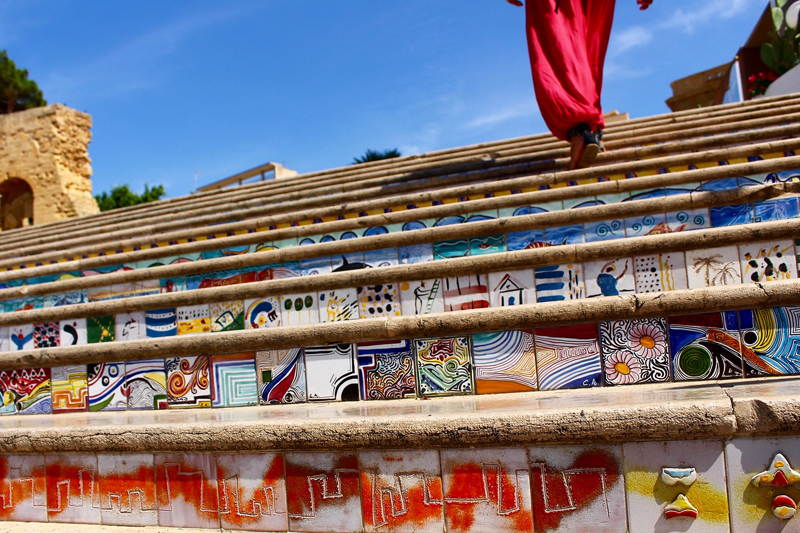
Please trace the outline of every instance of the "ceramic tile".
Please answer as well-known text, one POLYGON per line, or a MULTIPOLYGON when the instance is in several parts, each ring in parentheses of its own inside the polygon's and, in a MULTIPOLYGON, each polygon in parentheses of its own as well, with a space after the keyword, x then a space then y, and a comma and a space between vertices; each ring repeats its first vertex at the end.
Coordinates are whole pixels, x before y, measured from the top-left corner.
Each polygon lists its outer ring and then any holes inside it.
POLYGON ((539 267, 534 270, 536 297, 538 303, 569 300, 575 300, 584 298, 586 293, 583 268, 583 264, 567 264, 539 267))
POLYGON ((488 288, 486 284, 487 280, 485 275, 474 274, 470 275, 443 278, 443 293, 445 308, 446 311, 457 311, 489 307, 489 299, 488 288))
POLYGON ((209 308, 207 304, 177 307, 177 334, 180 335, 207 333, 211 330, 209 308))
POLYGON ((98 474, 98 489, 101 518, 103 525, 134 526, 158 526, 154 463, 152 454, 97 454, 98 474))
POLYGON ((532 508, 530 490, 530 473, 525 448, 489 448, 482 449, 444 450, 440 453, 445 505, 445 516, 447 531, 451 533, 462 532, 513 531, 528 532, 533 530, 532 508))
POLYGON ((88 410, 88 392, 87 369, 86 365, 71 365, 67 366, 56 366, 51 368, 52 404, 53 413, 73 412, 77 411, 79 412, 88 410))
POLYGON ((547 328, 537 328, 534 332, 539 386, 541 390, 565 389, 600 386, 602 374, 600 351, 596 324, 587 324, 547 328))
POLYGON ((741 272, 739 262, 739 253, 736 246, 729 246, 717 248, 690 250, 686 251, 686 268, 689 288, 699 288, 724 285, 734 285, 742 283, 741 272))
MULTIPOLYGON (((218 271, 201 275, 202 280, 197 287, 191 287, 200 289, 214 287, 229 286, 238 284, 240 281, 240 275, 238 269, 231 269, 229 270, 218 271)), ((188 284, 188 277, 187 279, 187 286, 188 284)))
POLYGON ((584 232, 586 242, 594 242, 625 238, 625 223, 621 220, 607 220, 605 221, 588 222, 584 224, 584 232))
POLYGON ((737 312, 711 313, 670 317, 669 321, 670 349, 674 380, 679 381, 720 379, 742 377, 742 361, 737 312))
POLYGON ((60 344, 60 331, 58 322, 46 322, 42 323, 33 323, 33 343, 35 349, 54 347, 58 347, 60 344))
POLYGON ((745 377, 768 375, 787 375, 800 374, 800 307, 779 307, 767 309, 743 310, 739 312, 740 329, 745 377))
POLYGON ((670 378, 670 361, 668 343, 668 333, 666 321, 662 318, 641 319, 600 322, 600 335, 605 385, 623 385, 641 383, 668 382, 670 378))
POLYGON ((434 280, 404 281, 399 284, 402 314, 404 316, 409 316, 444 312, 443 284, 441 280, 435 279, 434 280))
POLYGON ((469 255, 474 256, 495 253, 506 252, 506 240, 505 235, 487 235, 489 236, 478 237, 469 239, 469 255))
POLYGON ((308 347, 304 348, 307 373, 308 398, 312 401, 355 401, 359 400, 358 377, 355 345, 349 344, 330 344, 332 345, 308 347))
POLYGON ((34 326, 31 324, 24 324, 9 327, 9 336, 11 351, 18 351, 34 349, 34 326))
POLYGON ((0 352, 7 352, 12 351, 12 344, 10 340, 10 328, 6 327, 0 327, 0 352))
POLYGON ((797 277, 797 268, 794 245, 790 240, 782 241, 739 245, 741 264, 742 279, 744 283, 753 282, 775 281, 780 280, 793 279, 797 277))
POLYGON ((399 316, 401 315, 401 305, 398 285, 394 283, 389 283, 357 288, 359 307, 359 317, 363 319, 399 316))
POLYGON ((506 234, 507 251, 516 251, 533 248, 544 245, 545 239, 544 230, 539 229, 525 231, 513 232, 506 234))
POLYGON ((43 455, 9 455, 0 457, 0 511, 0 520, 5 520, 31 522, 47 522, 47 510, 45 460, 43 455))
POLYGON ((273 327, 277 327, 281 325, 281 315, 279 303, 279 297, 273 296, 268 296, 261 298, 249 299, 244 301, 244 308, 245 312, 244 321, 246 329, 260 329, 273 327))
POLYGON ((259 531, 288 531, 287 500, 283 455, 276 453, 256 453, 254 454, 223 454, 217 456, 217 478, 219 490, 220 514, 220 526, 225 529, 259 531))
POLYGON ((300 268, 303 276, 326 274, 330 273, 332 270, 332 263, 330 257, 323 257, 319 258, 311 258, 300 261, 300 268))
POLYGON ((798 197, 789 197, 787 198, 781 198, 767 201, 757 202, 754 205, 754 222, 761 222, 797 218, 800 214, 800 210, 798 207, 798 197))
POLYGON ((0 392, 2 393, 3 405, 0 409, 0 414, 50 414, 52 410, 50 368, 34 368, 28 369, 5 371, 0 371, 0 392))
POLYGON ((407 397, 414 397, 416 386, 414 367, 414 359, 410 341, 406 340, 390 341, 363 342, 357 345, 359 372, 359 382, 362 400, 395 399, 407 397))
POLYGON ((464 238, 435 242, 433 244, 433 256, 434 260, 450 259, 451 258, 464 257, 469 255, 469 239, 464 238))
POLYGON ((211 356, 212 382, 212 407, 231 407, 257 405, 258 401, 256 373, 254 361, 254 353, 242 353, 244 354, 217 355, 211 356))
POLYGON ((709 208, 711 227, 721 227, 744 224, 752 223, 752 209, 750 204, 735 205, 714 207, 709 208))
POLYGON ((358 462, 356 453, 346 452, 342 453, 285 453, 287 502, 290 531, 327 532, 360 532, 362 527, 358 462))
POLYGON ((679 251, 662 254, 634 257, 634 275, 637 293, 644 293, 663 292, 687 289, 688 283, 684 253, 679 251))
POLYGON ((100 524, 100 511, 97 490, 97 457, 93 454, 54 454, 45 456, 46 468, 47 503, 48 522, 96 524, 100 524))
POLYGON ((413 245, 398 247, 398 260, 400 264, 412 264, 428 262, 433 260, 433 247, 431 243, 422 243, 413 245))
POLYGON ((786 484, 770 475, 770 470, 775 471, 777 455, 781 454, 784 465, 781 469, 785 479, 790 468, 796 470, 800 464, 800 440, 795 436, 779 438, 750 438, 734 439, 728 442, 725 448, 725 458, 728 480, 728 494, 730 499, 731 529, 732 533, 743 533, 755 531, 759 533, 800 533, 800 522, 796 517, 785 520, 780 519, 772 512, 781 502, 780 496, 788 496, 795 504, 800 501, 800 489, 795 482, 786 484))
POLYGON ((651 532, 663 533, 679 531, 683 532, 724 533, 729 532, 729 517, 724 458, 722 441, 688 441, 629 443, 623 444, 624 464, 628 501, 630 533, 651 532), (697 516, 693 518, 691 509, 687 505, 683 516, 666 515, 676 500, 680 503, 687 501, 697 512, 697 516))
POLYGON ((152 310, 145 312, 145 330, 147 338, 157 338, 168 337, 177 335, 178 330, 177 325, 177 313, 175 308, 170 308, 166 309, 152 310))
POLYGON ((591 298, 603 296, 616 296, 635 293, 634 262, 632 258, 620 258, 622 259, 603 260, 584 263, 583 267, 585 279, 586 297, 591 298))
POLYGON ((91 364, 87 365, 88 388, 89 398, 88 402, 90 411, 113 410, 125 410, 127 406, 125 379, 125 362, 121 363, 105 363, 91 364))
POLYGON ((493 272, 488 274, 488 287, 490 291, 491 307, 508 306, 530 304, 535 303, 534 276, 533 270, 528 269, 506 272, 493 272))
POLYGON ((140 311, 115 315, 115 337, 117 341, 121 341, 138 340, 146 338, 147 334, 145 327, 145 313, 140 311))
POLYGON ((442 481, 439 454, 437 450, 407 450, 387 451, 372 450, 359 452, 361 487, 361 498, 365 532, 408 533, 441 533, 444 529, 442 481))
POLYGON ((572 226, 554 227, 549 227, 545 228, 545 244, 550 245, 577 244, 585 242, 583 225, 570 225, 572 226))
MULTIPOLYGON (((636 191, 631 194, 630 201, 637 201, 658 198, 662 198, 666 196, 666 191, 663 187, 658 189, 649 190, 643 191, 636 191)), ((655 173, 649 174, 642 172, 638 173, 638 177, 644 177, 650 175, 655 175, 655 173)))
POLYGON ((471 394, 474 390, 472 381, 470 337, 444 337, 446 338, 414 339, 417 377, 417 393, 419 397, 459 394, 471 394))
POLYGON ((189 527, 217 529, 220 527, 218 486, 217 481, 216 462, 213 455, 209 454, 171 453, 173 454, 155 454, 154 458, 158 508, 158 519, 160 527, 189 527))
POLYGON ((294 262, 290 261, 288 262, 272 265, 272 279, 290 279, 300 277, 302 273, 299 262, 294 262))
POLYGON ((536 356, 534 348, 533 334, 528 331, 505 331, 501 332, 474 334, 472 338, 475 380, 476 394, 534 391, 537 390, 536 356))
POLYGON ((703 182, 701 185, 700 190, 705 191, 717 191, 735 189, 739 186, 739 180, 736 178, 724 178, 703 182))
POLYGON ((193 356, 179 357, 166 359, 165 364, 167 383, 168 404, 170 409, 181 408, 211 407, 211 378, 209 370, 210 364, 209 356, 193 356))
POLYGON ((625 235, 628 237, 636 237, 654 234, 667 233, 667 227, 666 216, 663 214, 653 214, 625 219, 625 235))
POLYGON ((31 297, 22 299, 6 300, 3 305, 4 309, 6 313, 24 310, 41 309, 44 305, 44 299, 41 297, 31 297))
POLYGON ((185 291, 187 290, 187 281, 186 277, 177 277, 175 278, 164 278, 160 279, 160 293, 173 293, 185 291))
POLYGON ((320 315, 320 310, 316 292, 309 294, 301 294, 281 295, 280 300, 281 304, 281 323, 283 326, 306 325, 315 324, 319 323, 320 315))
POLYGON ((364 256, 363 252, 356 252, 331 257, 331 268, 330 272, 336 273, 363 269, 367 266, 364 260, 364 256))
POLYGON ((87 318, 87 338, 89 344, 108 342, 113 342, 115 339, 115 319, 113 315, 106 315, 108 316, 91 317, 87 318))
POLYGON ((665 230, 661 233, 670 233, 684 231, 688 231, 707 228, 711 227, 710 214, 708 208, 698 208, 700 209, 684 210, 671 212, 667 213, 667 224, 665 230))
POLYGON ((622 446, 591 445, 587 446, 549 446, 533 447, 528 450, 530 469, 534 532, 556 531, 567 533, 581 533, 588 531, 603 533, 627 533, 627 523, 624 480, 622 474, 622 446))
POLYGON ((244 305, 241 299, 229 302, 210 303, 208 306, 210 318, 210 327, 212 332, 218 332, 233 331, 245 329, 244 324, 244 305))
MULTIPOLYGON (((272 280, 272 265, 256 265, 258 266, 245 267, 240 269, 240 283, 250 283, 272 280)), ((245 309, 247 306, 245 303, 245 309)))
POLYGON ((164 359, 155 359, 153 360, 127 361, 125 366, 126 374, 126 387, 128 391, 127 409, 142 410, 164 409, 168 408, 165 363, 164 359))
POLYGON ((88 293, 84 290, 79 291, 75 291, 64 293, 53 294, 45 296, 45 307, 52 307, 70 305, 75 305, 88 302, 88 293))
POLYGON ((320 292, 318 296, 320 316, 320 323, 354 320, 359 319, 359 306, 357 288, 342 288, 329 291, 320 292))
POLYGON ((293 349, 271 350, 257 352, 255 360, 258 385, 258 397, 260 405, 279 404, 304 403, 307 397, 305 362, 302 348, 291 348, 293 349))
POLYGON ((395 266, 399 264, 398 251, 396 248, 388 248, 384 249, 364 251, 364 260, 367 266, 373 268, 379 268, 391 266, 395 266))

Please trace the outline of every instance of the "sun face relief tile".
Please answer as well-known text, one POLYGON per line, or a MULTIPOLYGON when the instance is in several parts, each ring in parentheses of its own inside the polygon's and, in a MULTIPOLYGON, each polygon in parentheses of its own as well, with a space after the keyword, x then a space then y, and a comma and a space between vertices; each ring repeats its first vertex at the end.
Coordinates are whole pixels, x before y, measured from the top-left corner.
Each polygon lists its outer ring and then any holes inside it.
POLYGON ((258 404, 257 384, 254 357, 254 353, 242 353, 244 354, 216 355, 211 357, 212 379, 212 407, 232 407, 254 405, 258 404))
POLYGON ((605 383, 611 385, 622 385, 640 383, 667 382, 670 378, 670 361, 668 343, 668 333, 666 321, 662 318, 641 319, 600 322, 600 335, 605 383))
POLYGON ((277 297, 268 296, 263 298, 249 299, 244 301, 245 317, 244 322, 247 329, 260 329, 272 327, 276 327, 281 325, 281 316, 279 298, 277 297))
POLYGON ((126 410, 127 404, 125 381, 125 363, 100 363, 96 364, 89 364, 87 368, 89 397, 89 411, 114 410, 126 410))
POLYGON ((400 296, 397 284, 389 283, 363 287, 357 287, 357 291, 359 304, 359 317, 363 319, 400 316, 401 312, 400 296))
POLYGON ((115 339, 115 319, 113 315, 108 315, 106 316, 90 317, 86 319, 87 321, 87 338, 89 344, 108 342, 113 342, 115 339))
POLYGON ((47 515, 49 522, 96 524, 100 523, 100 509, 97 492, 97 457, 93 454, 53 454, 46 457, 47 515))
POLYGON ((128 391, 127 408, 134 410, 145 410, 164 409, 168 408, 166 381, 165 362, 162 358, 153 360, 129 361, 125 364, 126 376, 126 387, 128 391))
POLYGON ((325 532, 360 532, 362 527, 358 461, 356 453, 285 453, 286 471, 287 506, 289 515, 289 530, 294 531, 325 532))
MULTIPOLYGON (((730 530, 727 484, 722 441, 686 441, 630 443, 623 444, 624 464, 628 502, 628 518, 631 533, 650 532, 663 533, 677 531, 685 532, 726 533, 730 530), (692 517, 685 502, 697 511, 696 519, 692 517)), ((735 502, 738 497, 731 492, 731 501, 735 502)))
POLYGON ((586 293, 583 268, 583 264, 568 264, 564 265, 555 265, 536 268, 534 271, 536 298, 537 303, 570 300, 584 299, 586 293))
POLYGON ((57 347, 60 345, 60 337, 59 322, 45 322, 43 323, 34 323, 34 334, 33 338, 34 344, 34 348, 38 349, 42 348, 57 347))
POLYGON ((739 311, 740 329, 745 377, 772 375, 791 375, 800 373, 800 311, 800 307, 777 307, 779 308, 745 310, 739 311))
POLYGON ((471 275, 459 276, 446 278, 442 279, 444 288, 443 294, 445 307, 445 311, 457 311, 489 307, 489 298, 488 289, 485 275, 473 274, 471 275))
POLYGON ((108 525, 131 526, 158 526, 154 461, 152 454, 97 454, 98 470, 98 485, 99 503, 102 523, 108 525))
POLYGON ((316 292, 309 294, 301 294, 283 295, 280 297, 281 313, 281 324, 284 326, 303 325, 318 324, 320 317, 320 310, 316 292))
POLYGON ((168 404, 170 409, 181 408, 211 407, 211 388, 210 363, 209 356, 185 356, 165 360, 165 368, 167 375, 167 384, 168 404))
POLYGON ((530 490, 530 472, 524 448, 490 448, 486 449, 442 450, 441 460, 445 505, 445 518, 448 532, 518 531, 529 532, 533 530, 533 523, 530 490))
POLYGON ((409 340, 400 340, 396 341, 381 341, 357 343, 361 400, 394 399, 414 396, 416 387, 414 360, 411 344, 409 340))
POLYGON ((365 532, 414 533, 439 533, 444 531, 443 498, 439 452, 434 450, 359 451, 361 486, 361 500, 365 532))
POLYGON ((548 328, 537 328, 534 332, 539 386, 540 390, 592 387, 600 385, 602 376, 599 342, 596 324, 588 324, 548 328))
POLYGON ((635 292, 635 285, 633 259, 629 258, 622 258, 613 260, 603 260, 586 263, 583 266, 585 278, 586 297, 590 298, 604 296, 618 296, 635 292))
POLYGON ((444 312, 443 284, 441 280, 435 279, 434 280, 404 281, 399 284, 402 313, 403 316, 409 316, 444 312))
POLYGON ((47 512, 45 460, 43 455, 9 455, 0 457, 0 499, 3 503, 0 507, 0 520, 47 522, 47 512))
POLYGON ((490 290, 491 307, 521 305, 535 303, 534 278, 533 270, 527 269, 508 272, 493 272, 488 274, 488 287, 490 290))
POLYGON ((191 527, 216 529, 220 527, 218 486, 217 481, 216 462, 212 454, 197 454, 175 453, 173 454, 155 454, 154 459, 157 496, 159 525, 163 527, 191 527))
POLYGON ((208 305, 211 322, 211 332, 235 331, 244 329, 244 306, 242 300, 237 300, 229 302, 212 303, 208 305))
POLYGON ((323 346, 305 347, 306 374, 309 401, 357 401, 359 397, 357 364, 355 345, 343 343, 323 346))
POLYGON ((260 405, 299 403, 305 402, 307 398, 305 363, 302 348, 292 348, 257 352, 255 360, 258 383, 258 397, 260 405))
POLYGON ((634 257, 634 275, 637 293, 665 292, 675 290, 682 290, 688 288, 685 257, 683 252, 673 252, 663 254, 634 257))
POLYGON ((472 334, 476 394, 532 391, 538 389, 536 365, 536 356, 534 348, 532 331, 505 331, 492 333, 472 334))
POLYGON ((414 345, 417 373, 417 396, 432 396, 462 394, 471 394, 474 390, 472 381, 471 362, 470 337, 453 337, 422 339, 414 339, 414 345))
POLYGON ((177 334, 180 335, 207 333, 210 331, 210 318, 209 307, 205 304, 200 305, 186 306, 177 308, 177 334))
POLYGON ((561 446, 533 447, 528 450, 530 469, 534 532, 555 531, 569 533, 573 532, 596 531, 600 533, 627 533, 627 522, 624 483, 622 473, 622 446, 561 446))
POLYGON ((145 311, 145 330, 147 338, 157 338, 168 337, 177 335, 178 330, 177 325, 177 313, 175 308, 170 308, 166 309, 145 311))
POLYGON ((747 245, 743 244, 738 247, 741 259, 742 279, 744 283, 793 279, 797 277, 797 267, 794 246, 790 240, 774 242, 760 243, 747 245))
POLYGON ((729 246, 717 248, 692 250, 686 251, 686 267, 689 288, 699 288, 724 285, 733 285, 743 283, 739 263, 739 255, 737 246, 729 246))
POLYGON ((3 405, 0 409, 0 414, 50 414, 52 410, 50 368, 34 368, 9 371, 0 371, 0 390, 2 391, 3 405))
POLYGON ((87 370, 86 365, 71 365, 67 366, 51 367, 52 405, 54 413, 73 412, 80 412, 88 410, 88 393, 87 370))
POLYGON ((260 531, 288 531, 288 522, 283 454, 275 453, 257 453, 255 454, 224 454, 217 456, 217 478, 219 490, 220 514, 220 526, 225 529, 260 531))
POLYGON ((676 381, 720 379, 742 377, 742 359, 737 312, 712 313, 669 317, 670 352, 672 360, 673 376, 676 381))

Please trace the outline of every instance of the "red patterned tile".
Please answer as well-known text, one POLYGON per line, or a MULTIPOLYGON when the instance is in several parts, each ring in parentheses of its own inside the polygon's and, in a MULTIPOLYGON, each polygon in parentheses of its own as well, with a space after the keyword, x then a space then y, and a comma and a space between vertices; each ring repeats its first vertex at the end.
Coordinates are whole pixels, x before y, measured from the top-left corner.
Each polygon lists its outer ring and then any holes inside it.
POLYGON ((240 530, 263 531, 286 531, 288 527, 286 500, 286 485, 284 477, 284 462, 282 454, 268 453, 257 454, 226 454, 217 457, 217 471, 220 501, 220 519, 222 528, 240 530))
POLYGON ((47 512, 49 521, 56 522, 100 524, 100 510, 97 495, 97 457, 93 454, 79 455, 75 454, 65 455, 46 455, 47 512))
POLYGON ((153 526, 158 525, 155 478, 152 454, 124 454, 118 455, 98 454, 98 472, 99 496, 102 524, 133 526, 153 526))
POLYGON ((47 511, 45 465, 45 457, 38 455, 12 455, 10 456, 0 456, 0 520, 47 522, 47 511))
POLYGON ((158 501, 158 517, 160 526, 171 527, 219 528, 218 498, 216 464, 212 454, 175 454, 155 454, 156 482, 158 501))

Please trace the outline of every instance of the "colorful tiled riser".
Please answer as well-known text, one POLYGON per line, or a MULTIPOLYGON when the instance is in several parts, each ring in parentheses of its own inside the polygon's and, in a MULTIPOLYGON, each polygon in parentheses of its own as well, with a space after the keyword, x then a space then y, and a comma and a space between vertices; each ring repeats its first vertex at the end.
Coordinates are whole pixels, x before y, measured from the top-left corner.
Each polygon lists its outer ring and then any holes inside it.
POLYGON ((266 531, 355 532, 483 532, 487 531, 636 533, 645 532, 800 532, 800 519, 794 518, 800 493, 800 447, 797 437, 720 440, 641 442, 620 444, 411 450, 368 450, 327 452, 72 454, 0 456, 1 520, 266 531))

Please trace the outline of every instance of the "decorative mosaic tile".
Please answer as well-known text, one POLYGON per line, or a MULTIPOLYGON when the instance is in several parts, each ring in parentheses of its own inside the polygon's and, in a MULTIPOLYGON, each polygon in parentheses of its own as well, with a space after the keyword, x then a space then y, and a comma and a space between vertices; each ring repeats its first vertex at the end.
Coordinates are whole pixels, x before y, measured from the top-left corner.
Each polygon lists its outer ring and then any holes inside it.
POLYGON ((455 311, 477 309, 489 307, 489 298, 488 289, 485 275, 474 274, 470 275, 443 278, 443 293, 445 308, 446 311, 455 311))
POLYGON ((11 349, 13 351, 29 350, 34 349, 34 326, 31 324, 24 324, 9 327, 9 337, 11 349))
POLYGON ((752 223, 752 209, 750 204, 733 205, 713 207, 709 208, 710 214, 711 227, 722 227, 729 226, 752 223))
POLYGON ((319 323, 320 311, 316 292, 309 294, 301 294, 283 295, 280 297, 281 313, 281 323, 283 326, 304 325, 316 324, 319 323))
POLYGON ((489 236, 478 237, 469 239, 469 255, 474 256, 495 253, 506 252, 506 242, 505 235, 487 235, 489 236))
POLYGON ((676 211, 667 213, 667 217, 666 226, 661 233, 671 233, 683 231, 688 231, 707 228, 711 227, 710 214, 708 208, 701 208, 699 209, 676 211))
POLYGON ((321 258, 315 258, 305 259, 300 261, 300 268, 303 276, 326 274, 330 273, 332 270, 332 263, 330 257, 323 257, 321 258))
POLYGON ((600 322, 600 335, 605 383, 609 385, 621 385, 641 383, 667 382, 670 378, 670 364, 667 323, 662 317, 642 319, 600 322))
POLYGON ((63 293, 52 294, 45 296, 45 307, 53 307, 69 305, 75 305, 88 302, 88 293, 83 289, 82 291, 75 291, 63 293))
POLYGON ((699 288, 715 286, 742 284, 742 279, 739 261, 739 253, 736 246, 730 246, 717 248, 692 250, 686 251, 686 268, 689 288, 699 288))
POLYGON ((380 249, 367 251, 364 252, 364 261, 367 266, 373 268, 379 268, 391 266, 395 266, 399 264, 398 255, 398 250, 395 248, 388 248, 384 249, 380 249))
POLYGON ((204 304, 187 306, 177 308, 177 335, 209 333, 211 328, 210 321, 210 314, 208 305, 204 304))
POLYGON ((3 305, 5 313, 27 310, 40 309, 44 307, 44 299, 41 297, 32 297, 28 298, 9 300, 5 300, 3 305))
POLYGON ((226 270, 189 276, 186 279, 186 286, 187 290, 192 290, 216 287, 236 285, 240 282, 240 276, 238 270, 233 269, 231 270, 226 270))
POLYGON ((491 307, 509 306, 529 304, 536 303, 534 287, 535 283, 533 270, 527 269, 507 272, 493 272, 488 274, 488 287, 490 290, 491 307))
MULTIPOLYGON (((240 270, 240 283, 250 283, 271 280, 273 274, 272 265, 257 265, 259 266, 245 267, 240 270)), ((245 303, 245 308, 247 307, 245 303)))
POLYGON ((540 390, 565 389, 600 386, 602 374, 600 351, 596 324, 587 324, 547 328, 537 328, 534 332, 539 386, 540 390))
POLYGON ((620 258, 622 259, 603 260, 584 263, 583 267, 585 279, 586 297, 591 298, 603 296, 618 296, 635 292, 634 261, 630 258, 620 258))
POLYGON ((672 252, 662 254, 634 257, 634 275, 637 293, 663 292, 688 289, 684 252, 672 252))
POLYGON ((152 454, 97 454, 98 474, 98 490, 102 524, 125 526, 158 526, 154 461, 152 454))
POLYGON ((212 407, 231 407, 257 405, 258 401, 257 381, 254 360, 254 353, 242 353, 244 354, 217 355, 211 356, 212 382, 212 407))
POLYGON ((365 532, 417 533, 441 533, 444 529, 443 504, 443 493, 439 454, 437 450, 401 450, 399 451, 360 451, 358 455, 360 464, 361 490, 361 500, 365 532))
POLYGON ((255 454, 223 454, 217 456, 217 478, 219 490, 220 514, 220 525, 224 529, 259 531, 288 531, 288 526, 286 485, 284 477, 284 457, 278 453, 257 453, 255 454))
POLYGON ((115 315, 115 336, 117 341, 141 340, 147 337, 147 333, 145 325, 145 312, 135 312, 115 315))
POLYGON ((469 256, 469 239, 465 238, 434 242, 433 245, 433 256, 434 260, 439 260, 469 256))
POLYGON ((158 509, 158 522, 161 527, 190 527, 216 529, 220 528, 219 505, 219 497, 217 481, 216 462, 212 454, 199 454, 174 453, 172 454, 155 454, 154 459, 158 509))
POLYGON ((88 391, 87 370, 86 365, 70 365, 68 366, 56 366, 51 368, 52 404, 52 409, 54 413, 85 411, 88 409, 88 391))
MULTIPOLYGON (((545 240, 544 235, 544 230, 540 229, 526 230, 528 231, 513 232, 506 234, 507 247, 508 251, 516 251, 543 245, 545 240)), ((554 202, 551 204, 544 204, 536 206, 525 206, 517 208, 500 209, 500 217, 524 216, 533 214, 537 214, 561 210, 562 206, 561 202, 554 202)))
POLYGON ((0 371, 0 392, 2 396, 3 404, 0 408, 0 414, 50 414, 52 410, 50 368, 34 368, 8 371, 0 371))
POLYGON ((363 252, 354 252, 337 256, 331 258, 331 272, 337 273, 362 269, 368 267, 364 261, 364 256, 363 252))
POLYGON ((47 516, 49 522, 100 524, 100 508, 95 489, 97 481, 97 457, 93 454, 54 454, 46 456, 47 516))
POLYGON ((584 281, 583 264, 567 264, 539 267, 534 270, 536 297, 537 303, 570 300, 584 299, 586 291, 584 281))
POLYGON ((401 305, 398 285, 393 283, 356 288, 359 304, 359 315, 361 319, 373 318, 397 316, 401 316, 401 305))
POLYGON ((170 409, 179 408, 211 407, 211 378, 209 370, 210 364, 209 356, 189 356, 166 359, 165 364, 167 383, 168 404, 170 409))
POLYGON ((357 345, 359 372, 359 382, 362 400, 387 399, 397 399, 407 397, 414 397, 416 386, 414 367, 414 359, 410 342, 406 340, 392 341, 363 342, 357 345))
POLYGON ((470 343, 469 337, 444 337, 446 338, 414 339, 417 377, 417 393, 420 397, 459 394, 471 394, 474 390, 472 381, 470 343))
POLYGON ((442 450, 441 461, 445 506, 445 516, 447 531, 451 533, 460 532, 515 531, 528 532, 533 531, 532 505, 530 491, 530 473, 525 448, 489 448, 480 449, 442 450))
POLYGON ((245 323, 246 329, 260 329, 281 326, 281 313, 279 301, 279 297, 268 296, 268 297, 245 300, 244 304, 245 314, 245 323))
POLYGON ((89 411, 114 410, 125 410, 127 406, 127 390, 125 386, 125 362, 121 363, 107 363, 89 364, 87 368, 89 401, 89 411))
POLYGON ((800 374, 800 307, 780 307, 776 308, 739 311, 740 330, 745 376, 782 375, 800 374))
POLYGON ((609 220, 605 221, 586 222, 584 226, 585 242, 594 242, 624 238, 625 234, 624 222, 621 220, 609 220))
POLYGON ((414 264, 427 262, 434 260, 432 243, 422 243, 413 245, 398 247, 398 259, 400 264, 414 264))
POLYGON ((167 396, 165 362, 162 358, 152 360, 128 361, 125 366, 126 374, 126 387, 128 391, 127 409, 139 410, 166 409, 168 405, 167 396))
POLYGON ((302 273, 299 262, 294 262, 290 261, 284 263, 272 265, 272 279, 289 279, 299 277, 303 274, 302 273))
POLYGON ((404 281, 399 284, 402 314, 404 316, 409 316, 444 312, 443 284, 441 280, 435 279, 434 280, 404 281))
POLYGON ((151 310, 145 312, 145 329, 147 338, 157 338, 168 337, 177 335, 178 330, 177 325, 177 314, 176 309, 172 308, 167 309, 151 310))
POLYGON ((240 299, 230 302, 211 303, 208 305, 211 322, 211 332, 217 332, 244 330, 244 304, 240 299))
POLYGON ((749 244, 743 244, 739 246, 741 265, 742 279, 744 283, 793 279, 797 277, 797 268, 794 245, 790 240, 783 241, 749 244))
POLYGON ((532 391, 537 389, 536 354, 535 355, 533 334, 528 331, 504 331, 489 333, 473 334, 472 339, 476 393, 481 394, 532 391))
POLYGON ((33 341, 35 349, 54 347, 58 347, 60 344, 60 339, 59 322, 45 322, 43 323, 33 323, 33 341))
POLYGON ((595 531, 599 533, 627 533, 625 490, 622 472, 622 446, 611 446, 594 445, 590 446, 561 446, 533 447, 528 450, 530 469, 534 532, 555 531, 569 533, 582 533, 586 531, 595 531))
POLYGON ((585 242, 583 225, 571 225, 573 226, 551 227, 545 228, 545 243, 548 245, 554 246, 566 244, 577 244, 585 242))
POLYGON ((652 214, 643 216, 625 219, 625 235, 628 237, 636 237, 654 234, 669 233, 665 214, 652 214))
POLYGON ((798 207, 798 197, 790 197, 788 198, 782 198, 759 202, 754 203, 754 222, 760 222, 780 220, 800 217, 800 210, 798 207))
POLYGON ((304 351, 307 373, 308 398, 312 401, 355 401, 359 400, 358 377, 355 345, 343 343, 323 346, 306 347, 304 351))
POLYGON ((87 318, 87 339, 89 344, 108 342, 113 342, 115 339, 115 319, 113 315, 106 315, 108 316, 91 317, 87 318))
POLYGON ((679 531, 683 532, 726 533, 730 530, 725 468, 722 441, 687 441, 628 443, 623 445, 624 465, 628 502, 628 519, 631 533, 655 532, 660 533, 679 531), (680 504, 687 501, 691 507, 680 504), (692 517, 692 508, 698 516, 692 517), (683 512, 677 516, 672 515, 683 512))
POLYGON ((302 348, 262 351, 256 353, 255 361, 258 384, 258 397, 260 405, 299 403, 305 402, 307 397, 305 362, 302 348))
POLYGON ((287 504, 290 531, 325 532, 362 532, 362 525, 358 461, 355 453, 285 453, 287 504))
POLYGON ((0 457, 0 491, 3 503, 0 507, 0 519, 4 520, 32 522, 47 522, 47 510, 45 460, 43 455, 9 455, 0 457))
POLYGON ((678 316, 669 318, 670 349, 674 379, 678 381, 720 379, 742 377, 742 359, 737 312, 728 312, 678 316))
POLYGON ((359 318, 359 309, 358 294, 356 288, 342 288, 329 291, 320 292, 318 297, 319 301, 320 323, 356 320, 359 318))

